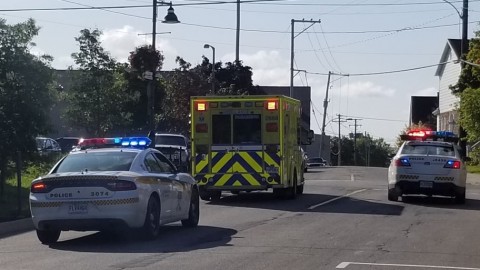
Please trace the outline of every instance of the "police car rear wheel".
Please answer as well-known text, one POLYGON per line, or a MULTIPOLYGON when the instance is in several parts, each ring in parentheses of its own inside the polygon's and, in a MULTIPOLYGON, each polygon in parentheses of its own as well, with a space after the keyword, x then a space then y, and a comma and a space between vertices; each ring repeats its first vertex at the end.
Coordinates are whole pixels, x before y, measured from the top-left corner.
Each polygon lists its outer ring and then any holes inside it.
POLYGON ((389 189, 388 192, 388 200, 391 201, 398 201, 399 196, 396 190, 394 189, 389 189))
POLYGON ((196 188, 193 188, 191 199, 190 203, 189 214, 188 218, 184 220, 181 220, 183 226, 186 227, 195 227, 198 225, 199 219, 199 196, 198 192, 196 188))
POLYGON ((49 244, 57 242, 59 238, 61 231, 59 230, 36 230, 37 236, 41 243, 44 244, 49 244))
POLYGON ((153 239, 157 238, 160 232, 160 203, 158 199, 153 196, 151 196, 148 202, 146 215, 143 228, 143 232, 146 239, 153 239))
POLYGON ((458 204, 465 204, 465 191, 458 191, 460 192, 456 192, 455 197, 455 202, 458 204))

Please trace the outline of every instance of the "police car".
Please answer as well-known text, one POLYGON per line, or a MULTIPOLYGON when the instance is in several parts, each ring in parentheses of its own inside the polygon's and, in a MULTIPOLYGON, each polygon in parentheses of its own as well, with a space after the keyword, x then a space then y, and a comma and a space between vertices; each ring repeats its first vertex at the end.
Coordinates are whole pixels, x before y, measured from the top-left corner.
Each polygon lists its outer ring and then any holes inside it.
POLYGON ((60 160, 46 176, 33 180, 29 197, 33 222, 37 232, 38 239, 45 244, 56 242, 59 238, 61 231, 73 230, 78 231, 91 231, 130 228, 138 228, 148 239, 154 239, 159 235, 160 225, 180 220, 185 227, 196 227, 199 221, 199 194, 196 182, 189 174, 179 172, 173 164, 158 150, 147 147, 151 141, 147 138, 95 138, 82 140, 77 148, 60 160))
POLYGON ((443 131, 413 130, 400 137, 406 142, 404 142, 393 159, 388 170, 388 200, 393 201, 397 201, 399 196, 413 194, 421 194, 430 196, 434 195, 449 196, 454 197, 456 202, 461 204, 465 203, 466 175, 466 167, 461 157, 456 143, 459 139, 451 132, 443 131))

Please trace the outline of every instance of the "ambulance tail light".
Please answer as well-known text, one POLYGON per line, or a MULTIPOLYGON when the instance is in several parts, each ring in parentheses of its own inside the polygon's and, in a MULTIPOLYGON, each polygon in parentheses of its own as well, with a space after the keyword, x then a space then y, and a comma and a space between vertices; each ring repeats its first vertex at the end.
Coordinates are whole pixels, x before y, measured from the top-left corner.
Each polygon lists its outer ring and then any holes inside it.
POLYGON ((394 160, 394 163, 396 167, 410 167, 411 165, 408 159, 406 158, 399 158, 394 160))
POLYGON ((461 168, 461 162, 456 160, 448 160, 446 164, 445 163, 444 168, 459 169, 461 168))
POLYGON ((196 132, 199 133, 208 133, 208 125, 206 123, 202 123, 200 124, 196 124, 195 129, 196 132))
POLYGON ((47 193, 48 191, 47 185, 43 182, 36 182, 31 185, 31 192, 34 193, 47 193))
POLYGON ((278 123, 266 123, 266 131, 269 132, 278 132, 278 123))
POLYGON ((207 102, 196 102, 195 107, 196 110, 199 111, 206 111, 207 109, 207 102))
POLYGON ((265 104, 265 108, 269 111, 279 110, 278 109, 278 101, 267 101, 265 104))

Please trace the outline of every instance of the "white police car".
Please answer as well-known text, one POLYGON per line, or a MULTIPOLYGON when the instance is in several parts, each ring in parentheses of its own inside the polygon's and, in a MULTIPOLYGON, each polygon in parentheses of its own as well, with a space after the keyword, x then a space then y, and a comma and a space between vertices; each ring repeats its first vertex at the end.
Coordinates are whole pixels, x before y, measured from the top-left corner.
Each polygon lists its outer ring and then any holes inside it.
POLYGON ((461 204, 465 203, 466 177, 467 173, 465 164, 462 160, 458 149, 456 143, 458 139, 452 132, 438 131, 433 131, 413 130, 401 136, 404 142, 393 159, 388 170, 388 199, 391 201, 397 201, 399 196, 411 194, 437 195, 454 197, 456 202, 461 204))
POLYGON ((30 203, 33 222, 39 239, 43 244, 57 242, 61 231, 71 230, 86 231, 109 230, 119 228, 140 228, 146 237, 155 238, 159 235, 160 225, 180 220, 184 226, 191 227, 197 226, 199 219, 199 195, 196 181, 188 174, 179 172, 164 155, 157 150, 145 147, 151 142, 148 138, 97 138, 83 140, 76 149, 60 160, 47 175, 34 180, 31 185, 30 203))

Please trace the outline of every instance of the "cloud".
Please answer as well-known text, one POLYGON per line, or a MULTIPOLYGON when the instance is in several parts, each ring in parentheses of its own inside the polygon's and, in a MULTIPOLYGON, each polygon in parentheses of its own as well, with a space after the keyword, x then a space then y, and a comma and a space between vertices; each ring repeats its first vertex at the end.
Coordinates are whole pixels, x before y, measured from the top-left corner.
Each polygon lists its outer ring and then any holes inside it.
MULTIPOLYGON (((290 74, 289 69, 290 65, 288 61, 283 58, 278 51, 266 51, 262 50, 257 52, 253 54, 243 54, 239 57, 243 62, 243 64, 252 68, 253 76, 253 83, 257 85, 270 86, 286 85, 290 85, 290 74)), ((229 54, 221 58, 224 59, 235 59, 235 55, 229 54)))
MULTIPOLYGON (((112 29, 104 30, 101 39, 102 45, 117 61, 122 62, 127 62, 131 51, 132 51, 137 47, 146 44, 151 44, 151 35, 139 35, 141 32, 128 25, 126 25, 121 28, 117 29, 112 29)), ((166 59, 170 58, 174 59, 177 54, 176 49, 172 47, 168 41, 163 39, 157 38, 156 43, 156 48, 163 53, 166 59)))
POLYGON ((385 86, 376 85, 372 82, 368 81, 358 81, 346 85, 342 85, 341 90, 342 95, 345 95, 349 97, 368 98, 376 98, 391 97, 397 92, 393 89, 384 87, 385 86))
POLYGON ((436 96, 438 91, 437 89, 433 87, 428 87, 430 88, 423 89, 416 92, 415 92, 413 96, 436 96))

